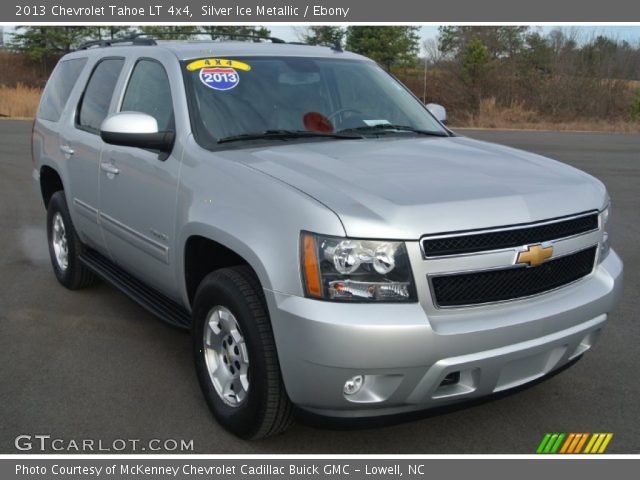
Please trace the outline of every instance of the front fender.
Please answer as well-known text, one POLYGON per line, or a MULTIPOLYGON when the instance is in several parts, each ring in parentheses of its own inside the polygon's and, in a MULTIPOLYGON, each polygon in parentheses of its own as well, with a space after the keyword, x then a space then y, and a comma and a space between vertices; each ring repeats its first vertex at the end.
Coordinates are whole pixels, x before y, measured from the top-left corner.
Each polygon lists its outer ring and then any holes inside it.
POLYGON ((205 237, 225 246, 243 258, 255 271, 263 288, 292 295, 303 295, 299 264, 299 252, 300 232, 304 230, 317 232, 329 235, 344 236, 345 232, 338 215, 308 195, 270 176, 200 148, 194 142, 186 150, 181 173, 181 183, 178 198, 177 274, 183 300, 189 305, 184 271, 185 247, 188 239, 194 235, 205 237))

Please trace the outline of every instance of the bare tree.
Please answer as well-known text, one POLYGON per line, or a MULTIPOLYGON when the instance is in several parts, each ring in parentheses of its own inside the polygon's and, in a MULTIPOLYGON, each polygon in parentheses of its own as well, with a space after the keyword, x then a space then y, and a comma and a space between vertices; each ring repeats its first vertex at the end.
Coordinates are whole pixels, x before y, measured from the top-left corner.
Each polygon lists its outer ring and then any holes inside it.
POLYGON ((437 67, 443 58, 443 53, 440 48, 439 41, 435 38, 428 38, 422 41, 422 47, 425 57, 425 61, 427 65, 433 67, 437 67))

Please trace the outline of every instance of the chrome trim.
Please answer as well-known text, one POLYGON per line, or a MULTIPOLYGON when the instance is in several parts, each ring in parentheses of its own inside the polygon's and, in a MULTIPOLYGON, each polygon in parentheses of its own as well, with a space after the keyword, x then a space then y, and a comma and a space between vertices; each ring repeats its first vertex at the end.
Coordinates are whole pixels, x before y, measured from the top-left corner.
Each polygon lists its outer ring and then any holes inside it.
POLYGON ((99 223, 98 218, 98 211, 97 209, 82 201, 77 198, 73 198, 73 203, 75 207, 79 207, 77 209, 78 214, 83 216, 91 220, 97 224, 99 223))
POLYGON ((103 161, 101 162, 100 163, 100 169, 106 173, 108 177, 109 178, 113 179, 115 175, 119 175, 120 171, 113 163, 103 161))
POLYGON ((580 248, 558 256, 553 257, 546 262, 566 257, 595 247, 594 259, 591 271, 582 277, 569 283, 531 295, 502 300, 451 306, 441 306, 436 299, 432 281, 434 277, 451 276, 465 274, 471 274, 481 272, 487 272, 497 270, 506 270, 520 268, 526 269, 538 267, 531 267, 521 264, 517 264, 478 269, 454 271, 450 272, 431 274, 426 274, 427 278, 429 293, 432 303, 437 310, 449 310, 478 307, 496 304, 500 304, 533 298, 550 293, 574 284, 593 275, 598 264, 599 250, 599 243, 595 243, 583 248, 580 248))
POLYGON ((604 229, 604 225, 602 217, 602 214, 611 207, 611 202, 608 202, 606 206, 597 212, 598 214, 598 219, 599 229, 604 229))
MULTIPOLYGON (((151 134, 158 133, 158 127, 157 120, 149 114, 138 112, 125 112, 114 113, 105 118, 101 125, 101 131, 113 133, 136 134, 151 134)), ((101 165, 110 165, 110 162, 102 162, 101 165)))
MULTIPOLYGON (((498 250, 491 252, 485 252, 476 256, 469 255, 462 257, 438 258, 424 259, 416 244, 414 261, 416 274, 438 274, 453 271, 490 269, 497 266, 502 267, 515 264, 518 252, 524 245, 502 250, 498 250)), ((601 231, 594 231, 573 238, 561 239, 551 242, 554 249, 554 257, 562 256, 574 251, 581 250, 601 241, 601 231)))
POLYGON ((119 237, 123 240, 137 247, 155 258, 159 259, 164 263, 169 264, 169 248, 151 238, 146 236, 104 213, 100 211, 99 215, 103 228, 113 234, 119 237))
MULTIPOLYGON (((588 234, 596 231, 601 230, 600 211, 596 210, 592 210, 583 213, 537 222, 476 230, 470 230, 436 234, 429 234, 421 236, 418 241, 423 259, 427 260, 432 259, 442 259, 501 252, 515 249, 519 247, 509 247, 477 251, 444 255, 428 256, 424 250, 423 241, 430 239, 452 238, 457 237, 479 235, 489 233, 504 231, 518 230, 552 224, 589 216, 594 214, 598 216, 598 228, 571 235, 550 240, 547 242, 554 242, 573 238, 588 234)), ((535 244, 541 242, 531 242, 535 244)))
POLYGON ((74 156, 75 151, 74 149, 67 145, 60 145, 59 147, 60 151, 64 154, 65 158, 69 159, 73 154, 74 156))

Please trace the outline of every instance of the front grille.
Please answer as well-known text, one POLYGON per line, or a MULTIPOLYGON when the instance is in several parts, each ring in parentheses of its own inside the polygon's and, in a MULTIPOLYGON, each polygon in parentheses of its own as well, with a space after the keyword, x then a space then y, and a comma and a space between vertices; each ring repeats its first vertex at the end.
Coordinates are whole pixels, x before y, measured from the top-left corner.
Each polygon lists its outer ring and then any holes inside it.
POLYGON ((507 230, 503 229, 494 231, 479 233, 470 232, 466 234, 436 238, 426 238, 421 242, 425 256, 431 257, 469 253, 515 247, 530 244, 559 239, 588 232, 598 229, 598 217, 597 213, 541 225, 515 226, 507 230))
POLYGON ((436 304, 441 307, 463 306, 509 300, 539 294, 571 283, 587 275, 592 271, 596 254, 596 246, 546 262, 536 267, 517 267, 469 273, 447 275, 431 277, 431 283, 436 304))

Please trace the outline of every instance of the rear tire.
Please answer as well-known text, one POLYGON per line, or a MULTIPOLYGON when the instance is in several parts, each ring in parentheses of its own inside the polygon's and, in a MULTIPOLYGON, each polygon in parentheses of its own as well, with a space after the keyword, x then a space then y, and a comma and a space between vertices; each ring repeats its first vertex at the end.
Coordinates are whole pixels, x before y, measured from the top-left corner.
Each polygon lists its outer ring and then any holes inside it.
POLYGON ((201 283, 196 293, 193 312, 193 343, 196 370, 200 385, 208 405, 214 416, 223 427, 241 438, 254 439, 277 435, 291 426, 293 409, 283 384, 274 339, 262 289, 253 271, 245 265, 218 270, 206 276, 201 283))
POLYGON ((58 191, 52 195, 47 208, 47 232, 49 252, 55 276, 60 283, 67 288, 73 290, 84 288, 96 283, 98 279, 92 271, 82 264, 79 258, 84 248, 75 231, 69 212, 65 196, 63 191, 58 191))

